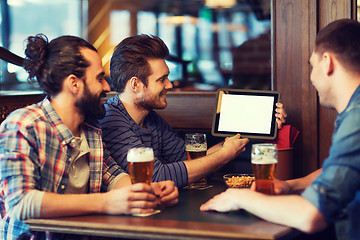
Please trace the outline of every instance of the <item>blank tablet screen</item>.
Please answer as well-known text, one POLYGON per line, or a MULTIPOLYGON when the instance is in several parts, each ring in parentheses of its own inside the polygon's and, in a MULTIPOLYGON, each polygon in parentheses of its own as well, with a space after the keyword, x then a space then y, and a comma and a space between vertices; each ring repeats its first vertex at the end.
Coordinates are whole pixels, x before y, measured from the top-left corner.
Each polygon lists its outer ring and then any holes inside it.
POLYGON ((276 137, 277 129, 275 114, 276 104, 279 98, 279 93, 272 91, 237 90, 233 89, 219 89, 217 93, 217 103, 212 128, 212 134, 215 136, 231 136, 239 132, 243 137, 267 139, 273 139, 276 137))

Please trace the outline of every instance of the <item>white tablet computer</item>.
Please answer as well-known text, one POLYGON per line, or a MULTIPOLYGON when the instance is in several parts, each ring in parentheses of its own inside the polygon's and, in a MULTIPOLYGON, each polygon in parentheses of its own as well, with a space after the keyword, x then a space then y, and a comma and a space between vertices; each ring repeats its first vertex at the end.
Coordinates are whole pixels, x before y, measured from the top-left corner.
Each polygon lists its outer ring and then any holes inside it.
POLYGON ((280 97, 280 93, 273 91, 241 90, 233 89, 219 89, 217 92, 217 98, 212 127, 212 135, 223 137, 232 136, 239 133, 245 138, 249 138, 269 140, 277 138, 277 127, 275 114, 276 104, 280 97))

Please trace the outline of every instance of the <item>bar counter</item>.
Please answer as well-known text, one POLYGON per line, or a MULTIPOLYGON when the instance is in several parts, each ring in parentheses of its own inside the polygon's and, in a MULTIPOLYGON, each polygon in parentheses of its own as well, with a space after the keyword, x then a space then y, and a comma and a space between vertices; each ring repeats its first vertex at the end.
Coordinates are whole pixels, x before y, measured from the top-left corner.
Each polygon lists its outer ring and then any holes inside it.
POLYGON ((162 209, 160 213, 146 217, 138 217, 122 215, 117 216, 101 215, 92 215, 47 219, 30 219, 26 221, 30 226, 33 231, 44 231, 104 237, 135 239, 244 239, 292 239, 300 235, 299 231, 293 229, 288 227, 267 222, 258 218, 244 210, 236 211, 227 213, 209 212, 200 212, 199 206, 216 194, 227 189, 221 179, 209 181, 214 187, 203 190, 180 190, 179 202, 176 206, 162 209))

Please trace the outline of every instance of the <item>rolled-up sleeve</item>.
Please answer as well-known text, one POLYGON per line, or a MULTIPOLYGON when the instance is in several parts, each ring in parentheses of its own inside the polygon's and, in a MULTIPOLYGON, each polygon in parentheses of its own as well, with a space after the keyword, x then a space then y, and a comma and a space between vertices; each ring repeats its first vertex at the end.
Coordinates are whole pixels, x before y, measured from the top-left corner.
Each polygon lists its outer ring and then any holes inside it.
POLYGON ((343 113, 339 115, 335 123, 335 129, 332 140, 332 144, 330 150, 329 157, 324 161, 322 173, 314 181, 301 195, 314 205, 322 213, 328 222, 333 222, 349 215, 349 207, 352 202, 356 201, 356 195, 360 188, 360 114, 360 107, 351 107, 343 113))
POLYGON ((323 169, 323 173, 302 193, 302 196, 315 206, 325 217, 326 221, 333 222, 346 216, 347 212, 346 211, 348 205, 355 197, 356 192, 360 187, 360 178, 359 171, 353 168, 343 165, 332 165, 323 169))
POLYGON ((5 208, 8 211, 20 201, 25 195, 28 190, 37 188, 36 180, 37 178, 34 174, 35 164, 32 159, 37 159, 36 152, 36 142, 28 138, 27 135, 18 124, 9 122, 8 124, 4 124, 0 136, 0 175, 1 197, 5 208))

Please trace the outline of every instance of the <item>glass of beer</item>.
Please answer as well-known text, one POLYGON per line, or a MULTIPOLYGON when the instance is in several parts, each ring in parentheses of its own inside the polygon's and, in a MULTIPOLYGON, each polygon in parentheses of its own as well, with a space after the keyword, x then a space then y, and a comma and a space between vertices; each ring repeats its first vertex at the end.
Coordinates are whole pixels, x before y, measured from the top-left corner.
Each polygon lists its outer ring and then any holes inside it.
POLYGON ((127 157, 128 165, 128 169, 132 184, 139 183, 143 183, 150 184, 152 181, 153 170, 154 158, 153 149, 151 148, 139 147, 141 148, 132 148, 128 150, 127 157))
MULTIPOLYGON (((205 156, 207 151, 207 147, 206 134, 200 133, 190 133, 185 135, 185 147, 188 160, 191 160, 199 158, 205 156)), ((204 187, 208 184, 207 183, 205 176, 198 181, 190 184, 189 187, 191 188, 204 187)))
POLYGON ((275 171, 278 160, 277 144, 272 144, 265 143, 261 144, 253 144, 252 146, 251 159, 252 167, 255 178, 255 187, 256 191, 271 195, 275 194, 274 193, 274 179, 275 171))

